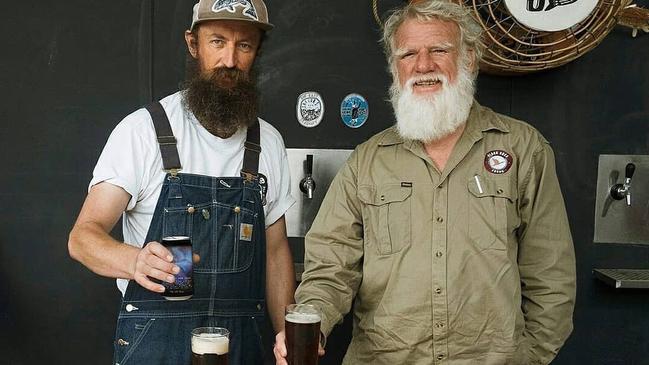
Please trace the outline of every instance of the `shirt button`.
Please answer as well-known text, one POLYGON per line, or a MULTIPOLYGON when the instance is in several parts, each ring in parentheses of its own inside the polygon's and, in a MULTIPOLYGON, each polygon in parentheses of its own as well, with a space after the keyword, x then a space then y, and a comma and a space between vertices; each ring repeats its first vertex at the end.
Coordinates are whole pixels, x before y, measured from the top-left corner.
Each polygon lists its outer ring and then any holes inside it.
POLYGON ((436 288, 435 291, 435 293, 440 294, 441 294, 442 291, 441 288, 436 288))
POLYGON ((436 218, 437 222, 441 222, 440 223, 444 221, 445 220, 441 217, 438 217, 436 218))
POLYGON ((437 324, 436 322, 436 327, 438 328, 442 328, 444 327, 444 323, 440 322, 438 322, 437 324))
POLYGON ((440 360, 444 359, 444 354, 438 354, 437 357, 438 360, 440 360))
POLYGON ((443 253, 441 251, 437 251, 439 252, 436 252, 435 256, 439 258, 442 257, 443 253))
POLYGON ((502 194, 504 192, 502 188, 501 190, 500 188, 496 190, 497 194, 502 194))

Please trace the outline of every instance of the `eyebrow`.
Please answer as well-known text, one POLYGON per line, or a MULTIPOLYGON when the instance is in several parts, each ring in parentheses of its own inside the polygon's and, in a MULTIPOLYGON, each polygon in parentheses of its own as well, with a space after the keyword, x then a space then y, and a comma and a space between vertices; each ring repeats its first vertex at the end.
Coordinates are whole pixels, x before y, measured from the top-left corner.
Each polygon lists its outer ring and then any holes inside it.
MULTIPOLYGON (((206 34, 206 37, 210 38, 227 39, 224 35, 218 32, 214 32, 206 34)), ((251 37, 247 37, 237 40, 237 43, 247 42, 248 43, 252 43, 256 41, 252 35, 251 37)))
MULTIPOLYGON (((432 49, 436 49, 449 50, 455 48, 453 44, 449 42, 445 42, 445 43, 433 45, 426 48, 430 50, 432 49)), ((410 52, 416 50, 412 48, 401 48, 396 50, 394 54, 396 57, 400 57, 410 52)))

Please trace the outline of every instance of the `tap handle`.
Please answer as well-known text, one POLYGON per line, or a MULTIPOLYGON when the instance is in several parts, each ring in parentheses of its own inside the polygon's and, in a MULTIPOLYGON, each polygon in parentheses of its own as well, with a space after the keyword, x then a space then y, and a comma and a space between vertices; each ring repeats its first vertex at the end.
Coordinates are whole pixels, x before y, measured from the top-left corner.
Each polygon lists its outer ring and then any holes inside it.
POLYGON ((306 174, 308 175, 312 175, 313 171, 313 155, 311 154, 307 154, 306 157, 307 157, 306 162, 306 174))
POLYGON ((632 178, 635 171, 636 166, 632 163, 628 163, 626 166, 625 171, 625 178, 626 182, 630 183, 630 181, 632 178))

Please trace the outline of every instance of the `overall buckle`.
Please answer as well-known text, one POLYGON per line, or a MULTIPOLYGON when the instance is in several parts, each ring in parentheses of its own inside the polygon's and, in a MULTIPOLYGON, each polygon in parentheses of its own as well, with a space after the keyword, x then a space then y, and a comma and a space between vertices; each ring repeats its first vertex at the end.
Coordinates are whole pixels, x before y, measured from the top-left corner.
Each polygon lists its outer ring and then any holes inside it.
POLYGON ((178 172, 182 169, 179 168, 171 168, 169 169, 165 169, 163 170, 171 175, 171 177, 177 177, 178 172))

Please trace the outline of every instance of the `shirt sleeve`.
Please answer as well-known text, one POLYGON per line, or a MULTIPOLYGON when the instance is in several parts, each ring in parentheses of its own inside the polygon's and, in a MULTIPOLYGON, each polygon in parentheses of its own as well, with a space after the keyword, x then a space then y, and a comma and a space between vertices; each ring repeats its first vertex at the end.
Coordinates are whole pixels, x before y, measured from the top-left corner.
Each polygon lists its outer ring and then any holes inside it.
POLYGON ((362 279, 363 233, 361 205, 357 195, 356 163, 358 155, 355 151, 333 180, 309 232, 305 238, 305 270, 295 296, 298 303, 308 303, 320 308, 322 312, 321 331, 327 337, 336 324, 342 321, 344 315, 350 311, 351 305, 362 279))
POLYGON ((270 226, 283 216, 290 207, 295 203, 295 199, 291 196, 291 178, 287 154, 281 137, 278 135, 277 147, 273 150, 275 155, 269 157, 267 163, 270 168, 268 169, 269 179, 269 189, 267 193, 267 201, 265 223, 266 227, 270 226))
POLYGON ((89 185, 89 189, 98 183, 105 182, 121 187, 131 196, 126 209, 130 210, 134 208, 142 191, 143 183, 157 162, 151 150, 151 141, 156 141, 151 126, 150 116, 147 120, 148 113, 142 109, 128 116, 117 125, 108 139, 93 171, 93 177, 89 185))
POLYGON ((520 197, 520 207, 522 224, 519 230, 519 240, 518 263, 521 281, 522 299, 522 307, 525 318, 524 341, 520 352, 528 364, 547 364, 551 362, 573 329, 572 319, 576 292, 575 254, 564 203, 555 169, 554 155, 548 143, 540 137, 540 145, 533 154, 529 163, 529 169, 522 184, 523 191, 520 197))

